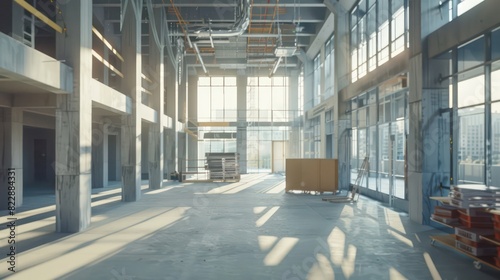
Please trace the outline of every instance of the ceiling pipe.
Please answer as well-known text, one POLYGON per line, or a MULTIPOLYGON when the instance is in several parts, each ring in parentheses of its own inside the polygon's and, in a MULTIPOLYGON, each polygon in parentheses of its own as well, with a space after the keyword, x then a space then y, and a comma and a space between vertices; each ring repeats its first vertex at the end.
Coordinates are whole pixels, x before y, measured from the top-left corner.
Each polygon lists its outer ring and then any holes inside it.
POLYGON ((227 29, 214 30, 209 27, 211 26, 198 29, 193 31, 189 31, 187 35, 195 37, 198 39, 205 38, 218 38, 231 37, 238 36, 244 33, 248 27, 250 22, 250 0, 239 0, 241 1, 238 6, 240 13, 239 17, 231 28, 227 29))
POLYGON ((193 46, 194 48, 199 61, 205 74, 208 74, 208 72, 205 65, 203 60, 201 56, 201 54, 197 45, 197 43, 193 43, 193 46))

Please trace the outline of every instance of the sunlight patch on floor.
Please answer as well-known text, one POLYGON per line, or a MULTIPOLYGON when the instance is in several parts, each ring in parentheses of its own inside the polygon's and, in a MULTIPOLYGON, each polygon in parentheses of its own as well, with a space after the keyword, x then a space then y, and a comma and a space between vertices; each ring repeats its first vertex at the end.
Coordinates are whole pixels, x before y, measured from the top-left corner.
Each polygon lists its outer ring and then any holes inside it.
POLYGON ((120 201, 122 200, 121 196, 116 196, 112 197, 104 199, 97 201, 91 203, 91 206, 94 207, 102 205, 113 202, 120 201))
POLYGON ((348 279, 352 276, 355 270, 355 263, 357 252, 357 248, 353 245, 349 245, 347 251, 347 255, 343 260, 341 268, 345 277, 348 279))
POLYGON ((404 276, 397 270, 393 267, 392 266, 389 270, 389 279, 392 280, 406 280, 408 279, 404 276))
POLYGON ((278 237, 276 236, 267 236, 259 235, 258 238, 259 247, 261 251, 267 251, 272 248, 272 247, 276 242, 278 239, 278 237))
POLYGON ((275 266, 279 265, 288 254, 298 242, 299 240, 298 238, 286 237, 281 238, 278 242, 273 248, 266 256, 263 261, 263 263, 267 266, 275 266))
POLYGON ((330 257, 332 262, 337 266, 341 266, 344 258, 345 241, 346 237, 344 232, 337 227, 335 227, 330 234, 327 239, 327 243, 329 244, 330 250, 330 257))
MULTIPOLYGON (((46 213, 51 211, 55 211, 55 205, 50 205, 52 206, 48 206, 34 209, 26 211, 15 213, 17 220, 19 220, 46 213)), ((0 224, 3 224, 8 222, 7 218, 9 218, 9 216, 5 215, 7 216, 0 217, 0 224)), ((0 230, 0 235, 4 231, 6 230, 0 230)))
POLYGON ((389 234, 395 238, 400 241, 404 243, 408 246, 413 248, 414 246, 413 242, 411 240, 395 231, 389 229, 387 230, 389 234))
POLYGON ((175 188, 177 187, 166 187, 166 188, 154 190, 150 191, 144 194, 147 195, 151 195, 165 192, 175 188))
POLYGON ((328 258, 322 254, 317 254, 316 257, 316 262, 311 268, 307 275, 306 279, 310 280, 323 279, 335 279, 334 271, 328 258))
POLYGON ((278 210, 280 208, 279 206, 275 206, 270 209, 261 217, 256 221, 256 227, 260 227, 264 225, 278 210))
POLYGON ((258 214, 262 213, 266 208, 267 210, 267 207, 263 206, 259 206, 261 207, 253 207, 253 212, 254 214, 258 214))
POLYGON ((407 234, 404 227, 399 213, 387 208, 383 208, 384 210, 385 217, 386 223, 387 225, 403 234, 407 234))
POLYGON ((283 192, 285 188, 285 182, 283 182, 281 183, 267 191, 266 190, 266 194, 277 194, 283 192))
POLYGON ((264 180, 257 180, 259 181, 250 182, 240 185, 225 192, 222 194, 235 194, 251 187, 257 185, 263 181, 264 180))
POLYGON ((23 259, 23 270, 17 272, 15 276, 21 279, 37 279, 38 276, 43 275, 48 279, 55 279, 71 273, 79 269, 98 262, 115 254, 131 243, 162 228, 167 227, 183 217, 190 207, 178 207, 170 210, 162 209, 146 210, 120 219, 102 226, 108 228, 102 232, 99 227, 93 228, 81 233, 75 234, 19 254, 19 259, 23 259))
POLYGON ((349 218, 354 217, 354 211, 353 207, 348 205, 344 205, 344 206, 340 215, 340 217, 347 217, 349 218))
POLYGON ((433 280, 440 280, 442 279, 429 253, 425 252, 423 255, 428 268, 430 273, 431 273, 433 280))

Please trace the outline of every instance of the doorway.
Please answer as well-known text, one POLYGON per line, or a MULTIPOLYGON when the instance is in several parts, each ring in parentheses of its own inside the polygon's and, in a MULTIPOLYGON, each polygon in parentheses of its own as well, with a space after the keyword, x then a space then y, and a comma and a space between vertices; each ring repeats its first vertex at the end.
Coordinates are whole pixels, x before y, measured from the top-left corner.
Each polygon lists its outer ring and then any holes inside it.
POLYGON ((39 182, 42 181, 46 181, 47 177, 47 143, 45 139, 34 139, 34 179, 39 182))
POLYGON ((272 172, 275 173, 284 173, 285 171, 286 162, 288 147, 288 142, 286 141, 272 141, 272 172))

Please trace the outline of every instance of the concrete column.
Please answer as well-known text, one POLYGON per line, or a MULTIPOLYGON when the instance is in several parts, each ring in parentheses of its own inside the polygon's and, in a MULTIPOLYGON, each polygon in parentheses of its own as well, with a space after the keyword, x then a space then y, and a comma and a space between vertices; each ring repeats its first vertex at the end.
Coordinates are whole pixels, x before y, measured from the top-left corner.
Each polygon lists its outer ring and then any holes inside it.
POLYGON ((177 171, 177 144, 176 129, 178 117, 177 114, 177 92, 178 84, 177 69, 170 63, 170 59, 166 58, 167 63, 165 65, 165 88, 166 92, 165 97, 165 112, 172 120, 173 127, 165 130, 165 171, 168 176, 172 172, 177 171))
MULTIPOLYGON (((148 152, 149 166, 149 189, 158 189, 162 187, 164 168, 163 156, 164 152, 163 147, 163 139, 164 91, 164 47, 158 45, 154 39, 152 25, 150 25, 149 48, 149 75, 153 82, 153 85, 151 89, 152 95, 152 104, 158 115, 158 121, 149 126, 149 148, 148 152)), ((156 31, 161 39, 161 27, 163 23, 163 9, 155 9, 154 19, 157 30, 156 31)))
POLYGON ((64 18, 69 19, 65 23, 67 29, 65 34, 56 34, 57 59, 65 60, 65 63, 72 67, 74 72, 74 92, 69 95, 58 95, 56 109, 56 161, 55 165, 56 173, 56 231, 61 232, 78 232, 84 230, 90 224, 91 212, 91 191, 92 107, 90 95, 90 83, 92 76, 92 57, 91 53, 92 45, 92 1, 67 1, 59 5, 64 18))
POLYGON ((92 188, 104 188, 103 180, 104 181, 104 140, 108 136, 104 134, 104 127, 102 123, 93 123, 92 126, 92 188))
POLYGON ((339 99, 341 90, 347 87, 350 83, 350 43, 349 14, 348 10, 352 4, 344 5, 345 3, 333 0, 325 0, 325 4, 329 10, 335 14, 335 29, 334 33, 335 57, 334 71, 335 75, 334 80, 335 89, 334 104, 334 152, 339 164, 339 189, 344 190, 349 188, 350 182, 350 149, 351 133, 350 114, 346 114, 349 103, 339 99))
POLYGON ((290 124, 289 131, 288 152, 287 154, 288 158, 300 158, 304 156, 301 153, 301 140, 300 136, 301 132, 301 123, 298 110, 299 110, 299 85, 298 81, 299 77, 299 70, 291 70, 290 72, 288 93, 289 95, 288 99, 289 101, 288 107, 290 111, 289 112, 289 118, 290 124))
POLYGON ((5 199, 0 205, 0 210, 7 210, 9 206, 7 200, 9 190, 8 187, 9 177, 13 175, 15 180, 14 188, 15 208, 22 206, 23 202, 23 146, 23 110, 16 108, 0 108, 0 140, 3 144, 3 149, 0 149, 0 192, 5 199), (15 174, 9 174, 9 168, 14 168, 15 174))
MULTIPOLYGON (((188 111, 187 128, 196 135, 198 135, 197 122, 197 109, 198 101, 197 96, 198 94, 197 89, 198 75, 188 75, 188 94, 187 98, 188 111)), ((202 166, 203 161, 198 161, 198 138, 188 132, 187 136, 188 144, 187 142, 188 164, 188 171, 198 171, 197 167, 202 166)))
POLYGON ((135 0, 131 0, 124 14, 124 18, 122 32, 122 54, 124 58, 123 69, 124 76, 123 81, 123 92, 131 98, 132 102, 132 111, 130 115, 122 116, 121 139, 122 186, 122 201, 135 201, 140 199, 141 193, 141 121, 140 113, 141 101, 141 76, 142 72, 141 59, 141 25, 142 1, 135 0))
POLYGON ((248 127, 246 114, 247 112, 247 98, 246 94, 247 86, 247 76, 239 73, 237 77, 237 133, 236 137, 237 145, 237 151, 239 154, 240 174, 247 174, 247 127, 248 127))
POLYGON ((429 196, 440 196, 439 184, 449 185, 450 176, 449 139, 449 120, 440 113, 442 109, 448 108, 449 100, 448 82, 440 84, 437 77, 449 75, 450 59, 430 59, 427 54, 425 39, 430 33, 446 23, 446 17, 441 18, 435 16, 435 10, 436 4, 424 0, 410 1, 410 59, 409 82, 410 89, 409 98, 409 128, 407 161, 408 165, 408 180, 409 213, 412 220, 419 223, 428 224, 430 216, 436 203, 430 200, 429 196))
MULTIPOLYGON (((187 70, 182 72, 183 75, 178 78, 180 82, 177 89, 177 120, 176 125, 186 124, 186 116, 187 106, 186 102, 187 90, 187 70)), ((180 127, 176 127, 177 138, 177 149, 176 147, 177 155, 176 157, 177 161, 177 167, 180 172, 186 170, 185 161, 187 156, 186 151, 186 135, 180 127)), ((186 69, 185 64, 182 68, 186 69)))
POLYGON ((325 112, 324 111, 320 113, 320 144, 320 155, 319 153, 320 158, 325 158, 326 156, 326 135, 325 120, 326 120, 325 116, 325 112))

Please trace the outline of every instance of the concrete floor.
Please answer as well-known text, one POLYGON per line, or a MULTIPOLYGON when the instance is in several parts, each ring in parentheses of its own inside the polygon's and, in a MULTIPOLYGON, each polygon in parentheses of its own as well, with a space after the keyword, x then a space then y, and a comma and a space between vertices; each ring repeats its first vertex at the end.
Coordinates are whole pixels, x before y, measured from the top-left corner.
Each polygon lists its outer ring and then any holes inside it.
MULTIPOLYGON (((284 194, 284 177, 277 175, 256 174, 243 176, 239 183, 179 183, 165 182, 164 189, 151 191, 144 188, 141 200, 133 203, 120 202, 120 188, 94 189, 92 225, 86 231, 76 234, 54 234, 54 195, 47 195, 27 198, 17 214, 16 242, 18 249, 16 273, 7 272, 6 258, 0 260, 0 279, 239 279, 444 279, 500 279, 500 273, 486 267, 476 271, 470 259, 443 246, 430 246, 429 234, 445 234, 438 230, 410 222, 406 214, 393 211, 376 202, 363 197, 355 204, 322 202, 320 195, 284 194)), ((4 227, 0 231, 0 253, 5 256, 8 232, 4 227)), ((6 213, 2 211, 2 224, 6 223, 6 213)))

